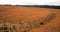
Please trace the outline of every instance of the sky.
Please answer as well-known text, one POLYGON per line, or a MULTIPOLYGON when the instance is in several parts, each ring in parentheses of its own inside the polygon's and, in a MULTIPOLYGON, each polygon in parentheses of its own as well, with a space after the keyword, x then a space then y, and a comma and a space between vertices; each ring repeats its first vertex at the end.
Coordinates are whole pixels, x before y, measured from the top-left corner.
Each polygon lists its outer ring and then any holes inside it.
POLYGON ((56 5, 60 6, 60 0, 0 0, 0 4, 4 5, 8 4, 15 5, 56 5))

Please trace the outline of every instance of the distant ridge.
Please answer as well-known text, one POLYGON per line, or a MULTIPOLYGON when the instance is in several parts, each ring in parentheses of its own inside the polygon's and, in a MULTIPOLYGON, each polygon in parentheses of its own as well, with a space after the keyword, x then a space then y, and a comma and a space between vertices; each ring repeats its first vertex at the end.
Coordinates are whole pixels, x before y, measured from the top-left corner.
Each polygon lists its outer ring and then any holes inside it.
POLYGON ((56 6, 48 5, 27 5, 24 7, 33 7, 44 8, 51 8, 56 9, 60 9, 60 6, 56 6))
POLYGON ((19 6, 28 7, 32 7, 43 8, 49 8, 56 9, 60 9, 60 6, 48 5, 0 5, 1 6, 19 6))

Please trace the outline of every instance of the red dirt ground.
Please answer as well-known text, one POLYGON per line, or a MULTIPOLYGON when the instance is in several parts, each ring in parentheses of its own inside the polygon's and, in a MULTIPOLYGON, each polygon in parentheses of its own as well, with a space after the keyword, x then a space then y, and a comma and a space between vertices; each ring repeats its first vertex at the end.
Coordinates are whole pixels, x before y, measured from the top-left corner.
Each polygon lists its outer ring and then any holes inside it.
MULTIPOLYGON (((20 26, 19 21, 16 20, 19 20, 21 18, 23 22, 26 22, 30 20, 30 19, 33 20, 32 18, 37 19, 35 18, 44 17, 50 14, 55 13, 56 15, 56 17, 52 20, 46 23, 42 26, 39 28, 29 30, 29 32, 60 32, 60 9, 54 9, 44 8, 40 8, 28 7, 16 6, 0 6, 0 18, 5 19, 7 19, 7 22, 3 22, 3 20, 0 20, 0 24, 8 23, 9 24, 14 24, 19 26, 19 24, 20 26), (51 30, 47 29, 49 26, 53 27, 51 30), (12 22, 8 22, 11 21, 12 20, 12 22)), ((16 32, 15 30, 14 32, 16 32)))

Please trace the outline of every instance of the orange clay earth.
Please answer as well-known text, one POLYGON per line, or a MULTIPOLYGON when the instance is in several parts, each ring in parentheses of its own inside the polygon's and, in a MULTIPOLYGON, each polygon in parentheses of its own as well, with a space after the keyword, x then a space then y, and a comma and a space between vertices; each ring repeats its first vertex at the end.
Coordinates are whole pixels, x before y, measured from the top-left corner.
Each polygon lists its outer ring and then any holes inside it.
POLYGON ((34 8, 34 7, 23 7, 23 6, 0 6, 0 32, 60 32, 60 9, 49 9, 49 8, 34 8), (4 27, 8 27, 4 29, 4 27), (12 27, 12 29, 11 30, 9 30, 12 27), (6 25, 4 26, 4 25, 6 25), (8 29, 7 29, 8 28, 8 29))

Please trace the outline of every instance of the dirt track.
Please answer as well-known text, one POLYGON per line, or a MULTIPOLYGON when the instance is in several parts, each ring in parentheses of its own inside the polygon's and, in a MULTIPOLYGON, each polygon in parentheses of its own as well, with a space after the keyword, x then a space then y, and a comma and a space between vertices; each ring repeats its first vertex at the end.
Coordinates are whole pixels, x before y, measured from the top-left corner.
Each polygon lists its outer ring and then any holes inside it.
MULTIPOLYGON (((43 8, 38 8, 28 7, 16 6, 0 6, 0 24, 5 24, 3 23, 10 24, 15 24, 17 26, 21 26, 20 21, 24 23, 23 25, 29 27, 31 27, 27 24, 25 23, 30 22, 31 22, 35 20, 35 22, 36 20, 38 24, 39 28, 33 28, 35 24, 31 24, 33 25, 31 29, 29 28, 30 29, 29 32, 60 32, 60 9, 55 9, 43 8), (48 17, 46 16, 50 15, 54 13, 55 15, 56 16, 52 19, 48 21, 43 21, 44 23, 44 25, 39 24, 38 22, 42 22, 41 21, 37 21, 39 19, 37 18, 44 17, 48 17), (48 28, 49 27, 51 28, 48 28)), ((20 30, 24 30, 24 27, 23 29, 21 28, 22 29, 18 28, 17 32, 19 30, 19 32, 20 32, 20 30)), ((17 30, 13 31, 16 32, 16 31, 17 30)), ((27 29, 27 28, 26 27, 26 29, 27 29)))

